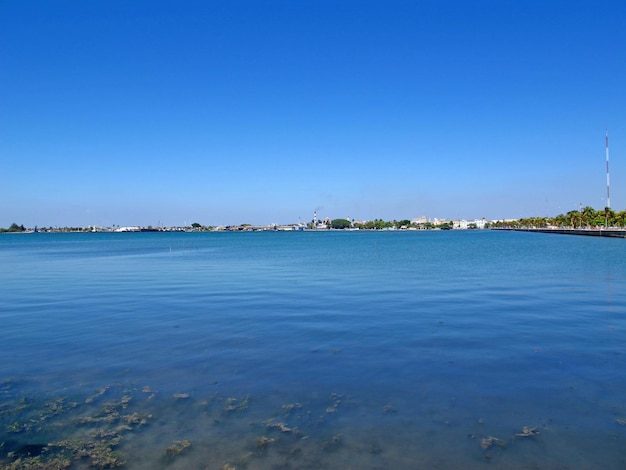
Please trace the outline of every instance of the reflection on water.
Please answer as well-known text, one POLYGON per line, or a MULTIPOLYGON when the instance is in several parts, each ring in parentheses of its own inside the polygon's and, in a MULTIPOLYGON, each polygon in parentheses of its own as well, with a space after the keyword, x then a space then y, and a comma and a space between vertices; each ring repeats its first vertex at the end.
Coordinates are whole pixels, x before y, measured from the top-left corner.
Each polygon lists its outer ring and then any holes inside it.
POLYGON ((0 469, 40 468, 220 469, 557 468, 626 468, 626 377, 624 373, 626 290, 623 241, 484 232, 480 233, 222 234, 87 234, 0 238, 0 257, 4 295, 0 297, 0 469))

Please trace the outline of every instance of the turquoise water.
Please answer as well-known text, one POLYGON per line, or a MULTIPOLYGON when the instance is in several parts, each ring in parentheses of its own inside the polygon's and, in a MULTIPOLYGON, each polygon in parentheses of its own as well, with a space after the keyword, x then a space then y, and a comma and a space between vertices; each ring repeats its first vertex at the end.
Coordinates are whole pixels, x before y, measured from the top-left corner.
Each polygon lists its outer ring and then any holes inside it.
POLYGON ((626 249, 625 240, 491 231, 461 232, 429 232, 6 234, 0 237, 0 361, 0 468, 9 468, 18 459, 64 459, 69 469, 122 465, 129 469, 404 468, 626 468, 626 249), (98 443, 106 458, 94 455, 98 443))

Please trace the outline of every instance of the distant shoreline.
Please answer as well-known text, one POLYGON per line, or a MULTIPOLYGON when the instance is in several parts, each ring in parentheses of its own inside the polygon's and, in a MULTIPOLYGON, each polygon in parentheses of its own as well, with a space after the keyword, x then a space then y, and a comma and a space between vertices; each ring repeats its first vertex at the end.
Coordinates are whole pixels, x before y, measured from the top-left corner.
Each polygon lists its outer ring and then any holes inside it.
POLYGON ((274 229, 258 229, 238 230, 234 229, 214 230, 185 230, 181 229, 171 230, 146 229, 138 230, 126 230, 122 231, 110 230, 44 230, 38 231, 28 230, 21 232, 0 232, 0 234, 31 234, 35 233, 50 234, 74 234, 78 233, 91 234, 95 233, 102 234, 161 233, 250 233, 309 232, 323 233, 338 232, 442 232, 447 232, 451 231, 458 232, 495 231, 512 232, 522 232, 601 237, 618 238, 626 238, 626 229, 610 228, 589 228, 585 229, 577 228, 500 228, 478 229, 452 229, 446 230, 437 228, 431 229, 362 229, 302 229, 296 230, 274 229))

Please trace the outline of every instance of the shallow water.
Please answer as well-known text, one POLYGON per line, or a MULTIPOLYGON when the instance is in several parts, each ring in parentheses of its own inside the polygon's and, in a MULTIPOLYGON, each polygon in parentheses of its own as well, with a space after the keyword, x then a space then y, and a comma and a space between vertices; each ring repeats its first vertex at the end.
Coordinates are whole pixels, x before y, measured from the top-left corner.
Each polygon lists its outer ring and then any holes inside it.
POLYGON ((44 461, 64 454, 72 468, 105 465, 67 445, 68 438, 86 447, 95 442, 115 453, 127 468, 334 468, 625 468, 626 464, 626 247, 623 240, 525 233, 431 232, 12 234, 0 235, 0 324, 0 455, 5 468, 28 452, 44 461), (168 451, 175 441, 188 441, 189 448, 168 451), (537 435, 519 437, 524 427, 536 429, 537 435), (488 436, 497 438, 485 449, 488 436))

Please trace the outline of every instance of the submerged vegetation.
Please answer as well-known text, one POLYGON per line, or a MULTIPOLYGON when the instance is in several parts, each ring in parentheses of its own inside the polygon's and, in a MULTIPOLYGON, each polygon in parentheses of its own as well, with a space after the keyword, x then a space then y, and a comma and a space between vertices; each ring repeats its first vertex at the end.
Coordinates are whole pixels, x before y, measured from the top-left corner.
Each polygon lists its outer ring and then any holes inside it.
MULTIPOLYGON (((110 385, 97 390, 85 397, 56 397, 44 400, 31 395, 17 396, 13 381, 2 383, 0 407, 0 470, 40 470, 132 468, 147 458, 153 459, 153 468, 181 468, 232 469, 256 468, 279 460, 286 469, 294 465, 309 468, 327 468, 334 459, 378 459, 387 450, 377 441, 364 441, 336 421, 343 414, 349 412, 351 399, 334 392, 317 403, 286 403, 276 408, 266 420, 258 421, 258 414, 249 414, 250 397, 222 397, 215 393, 207 397, 192 398, 188 393, 164 394, 161 401, 153 398, 159 393, 148 386, 140 387, 110 385), (216 429, 206 434, 193 433, 194 441, 183 436, 199 424, 193 422, 188 430, 180 422, 174 426, 163 427, 169 420, 165 410, 174 406, 176 417, 191 415, 199 419, 200 427, 216 429), (205 440, 228 432, 224 426, 227 420, 232 420, 234 427, 230 439, 239 444, 215 456, 220 444, 205 440), (146 447, 154 449, 146 457, 136 456, 138 450, 146 447)), ((492 459, 517 440, 539 438, 540 433, 537 427, 525 426, 507 441, 487 434, 469 434, 477 442, 470 451, 477 457, 482 452, 485 459, 492 459)), ((371 411, 379 415, 379 420, 394 420, 399 411, 389 404, 371 411)))
MULTIPOLYGON (((319 428, 337 413, 341 400, 339 394, 331 394, 316 413, 299 403, 285 403, 263 422, 244 424, 250 431, 242 432, 236 422, 249 420, 250 396, 222 397, 215 393, 194 400, 189 393, 160 394, 149 386, 125 386, 117 384, 101 388, 86 396, 40 398, 29 394, 18 395, 16 382, 4 381, 0 389, 0 470, 39 470, 132 468, 138 457, 132 452, 147 446, 162 449, 153 457, 155 467, 198 468, 198 462, 212 465, 205 468, 244 469, 253 458, 263 458, 276 446, 279 453, 289 448, 288 455, 302 456, 301 442, 316 448, 321 452, 340 445, 337 435, 319 440, 310 439, 305 429, 319 428), (176 409, 176 416, 190 415, 200 419, 205 427, 216 427, 215 435, 223 434, 225 421, 232 420, 244 449, 225 462, 201 461, 207 456, 196 449, 191 440, 180 435, 183 422, 171 427, 162 427, 167 421, 166 409, 176 409), (298 422, 304 429, 289 423, 298 422)), ((199 442, 197 449, 214 447, 214 443, 199 442)))
POLYGON ((0 469, 58 469, 73 468, 74 463, 87 463, 89 467, 99 469, 123 467, 126 463, 124 455, 117 450, 126 435, 145 426, 153 416, 149 414, 131 410, 132 397, 128 394, 129 390, 120 390, 112 391, 110 385, 81 400, 59 397, 49 400, 42 400, 28 396, 19 397, 13 402, 4 401, 0 410, 0 422, 3 426, 0 445, 0 469))

